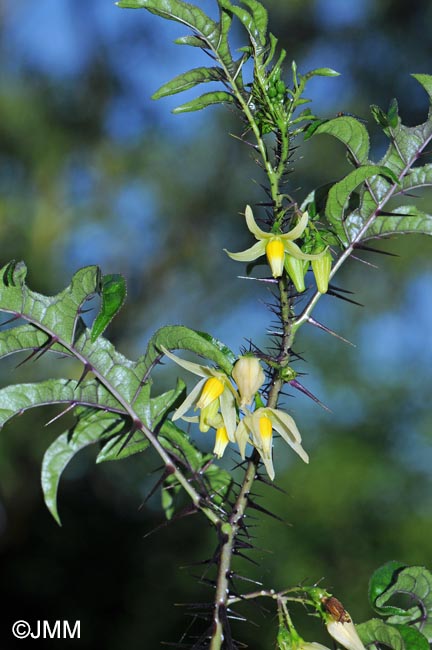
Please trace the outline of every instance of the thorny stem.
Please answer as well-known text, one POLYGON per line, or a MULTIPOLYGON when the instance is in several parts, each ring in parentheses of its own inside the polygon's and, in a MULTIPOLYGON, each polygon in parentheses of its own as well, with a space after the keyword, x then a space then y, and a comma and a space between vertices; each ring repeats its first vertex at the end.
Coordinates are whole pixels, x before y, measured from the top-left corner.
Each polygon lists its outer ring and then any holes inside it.
MULTIPOLYGON (((227 522, 219 527, 220 540, 213 617, 213 625, 209 650, 220 650, 224 645, 224 636, 227 629, 228 606, 230 594, 230 579, 232 559, 235 552, 235 543, 237 535, 241 529, 249 501, 249 495, 261 460, 258 453, 255 449, 248 461, 240 490, 227 522)), ((287 130, 280 133, 281 143, 277 164, 274 166, 269 158, 266 146, 247 101, 237 87, 234 80, 230 80, 233 90, 254 135, 268 180, 273 206, 274 223, 279 225, 283 216, 282 202, 283 196, 280 190, 280 184, 289 155, 289 135, 287 130)), ((277 362, 279 367, 285 367, 289 361, 292 334, 291 329, 292 318, 290 301, 286 277, 282 276, 278 283, 280 306, 280 315, 283 331, 277 362)), ((283 381, 279 375, 277 367, 272 374, 267 403, 270 408, 276 408, 279 396, 283 386, 283 381)))

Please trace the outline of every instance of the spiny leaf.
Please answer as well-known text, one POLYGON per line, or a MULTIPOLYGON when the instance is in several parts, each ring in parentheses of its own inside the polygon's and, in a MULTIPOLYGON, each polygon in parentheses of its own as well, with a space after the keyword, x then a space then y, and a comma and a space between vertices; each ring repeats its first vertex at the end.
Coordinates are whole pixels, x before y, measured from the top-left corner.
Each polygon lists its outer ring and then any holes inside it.
POLYGON ((48 297, 29 290, 24 283, 26 274, 26 266, 22 263, 7 265, 0 270, 0 310, 28 317, 32 322, 42 324, 51 332, 61 329, 62 337, 67 343, 72 344, 77 328, 81 306, 84 302, 97 293, 100 280, 100 269, 96 266, 91 266, 80 269, 73 277, 70 286, 56 296, 48 297))
POLYGON ((233 95, 225 91, 213 91, 215 92, 206 93, 197 98, 194 99, 173 109, 172 113, 178 114, 188 112, 192 112, 204 109, 212 105, 223 103, 236 103, 236 100, 233 95))
POLYGON ((49 446, 44 455, 42 466, 41 480, 46 506, 60 526, 61 524, 57 508, 57 495, 59 482, 62 474, 68 464, 79 451, 109 435, 113 435, 124 428, 126 422, 114 414, 83 409, 78 410, 79 418, 73 430, 62 434, 49 446))
POLYGON ((11 418, 31 408, 51 404, 84 405, 109 410, 123 415, 125 412, 122 406, 109 391, 102 386, 97 380, 90 380, 79 383, 73 380, 59 379, 51 379, 42 382, 10 385, 0 390, 0 429, 11 418))
MULTIPOLYGON (((394 209, 391 215, 378 215, 378 216, 363 238, 365 240, 400 234, 419 234, 432 235, 432 215, 427 214, 419 210, 414 206, 403 206, 394 209)), ((352 219, 350 221, 350 232, 354 234, 352 219)))
POLYGON ((124 277, 118 274, 111 274, 102 276, 100 289, 101 301, 101 305, 100 310, 93 324, 91 332, 91 341, 93 342, 102 334, 121 308, 124 303, 126 296, 126 285, 124 277))

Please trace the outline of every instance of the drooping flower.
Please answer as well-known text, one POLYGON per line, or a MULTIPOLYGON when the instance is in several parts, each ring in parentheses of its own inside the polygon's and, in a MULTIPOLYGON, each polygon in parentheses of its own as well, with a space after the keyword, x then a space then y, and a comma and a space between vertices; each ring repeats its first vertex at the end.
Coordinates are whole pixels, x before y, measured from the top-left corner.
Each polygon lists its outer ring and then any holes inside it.
POLYGON ((326 293, 328 291, 328 287, 329 279, 331 271, 332 263, 332 257, 330 251, 327 249, 321 257, 312 261, 312 268, 316 282, 318 291, 322 294, 326 293))
POLYGON ((259 228, 254 218, 251 207, 248 205, 245 210, 246 223, 249 230, 255 237, 259 241, 247 250, 235 253, 224 250, 231 258, 237 261, 248 262, 252 261, 266 254, 274 278, 280 277, 283 272, 285 255, 288 254, 297 259, 304 260, 312 260, 321 257, 324 253, 320 253, 315 255, 303 253, 299 246, 293 242, 300 237, 307 226, 309 217, 307 212, 303 213, 297 225, 291 230, 286 233, 267 232, 259 228))
POLYGON ((332 637, 347 650, 366 650, 364 645, 360 639, 354 624, 348 615, 346 620, 340 620, 330 619, 327 623, 327 630, 332 637))
POLYGON ((236 401, 240 400, 228 376, 222 371, 205 365, 199 364, 182 359, 173 354, 161 345, 162 350, 166 356, 185 369, 202 378, 196 385, 182 403, 173 414, 173 421, 183 417, 194 404, 196 409, 201 409, 199 421, 200 425, 200 430, 206 432, 210 427, 215 416, 220 408, 223 424, 230 440, 234 442, 234 438, 237 422, 236 401))
POLYGON ((265 376, 259 360, 255 357, 250 355, 246 355, 239 358, 235 364, 232 372, 232 376, 237 385, 240 396, 240 408, 250 405, 256 393, 261 387, 265 380, 265 376))
POLYGON ((281 410, 267 407, 261 407, 252 413, 245 416, 238 426, 236 432, 236 439, 241 454, 244 459, 246 445, 251 435, 251 441, 259 453, 265 466, 269 477, 273 480, 275 475, 272 457, 272 445, 273 429, 278 432, 288 445, 306 462, 309 460, 308 455, 301 445, 301 436, 293 418, 288 414, 281 410))

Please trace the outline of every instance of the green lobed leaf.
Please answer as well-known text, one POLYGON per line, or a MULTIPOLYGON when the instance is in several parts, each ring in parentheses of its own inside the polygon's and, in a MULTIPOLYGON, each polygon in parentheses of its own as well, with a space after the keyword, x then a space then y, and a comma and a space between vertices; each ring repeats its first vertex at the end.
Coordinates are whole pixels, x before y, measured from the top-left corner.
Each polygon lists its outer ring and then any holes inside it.
POLYGON ((91 341, 94 342, 103 332, 119 311, 123 305, 126 297, 126 285, 124 277, 119 274, 110 274, 102 276, 100 289, 101 301, 100 311, 94 321, 91 331, 91 341))
POLYGON ((389 617, 387 622, 397 625, 414 625, 431 643, 432 639, 432 573, 425 568, 420 566, 408 567, 401 563, 393 561, 381 567, 372 575, 369 587, 369 599, 372 606, 378 613, 389 617), (410 598, 409 607, 405 608, 392 604, 391 600, 401 595, 410 598))
POLYGON ((62 434, 49 446, 44 455, 42 466, 41 481, 45 502, 54 519, 61 525, 57 507, 57 497, 59 482, 62 474, 69 463, 79 451, 109 435, 112 435, 123 429, 126 423, 118 415, 86 409, 77 409, 79 416, 77 423, 71 431, 62 434))
POLYGON ((235 97, 231 94, 225 91, 213 91, 215 92, 206 93, 192 100, 173 109, 173 113, 177 114, 202 110, 212 105, 223 103, 236 103, 235 97))
POLYGON ((0 429, 11 418, 31 408, 53 404, 82 405, 109 410, 121 414, 125 414, 123 407, 108 390, 95 379, 80 382, 64 379, 50 379, 42 382, 10 385, 0 390, 0 429))
POLYGON ((73 343, 80 317, 80 310, 84 302, 96 294, 100 284, 100 270, 96 265, 83 268, 75 273, 70 284, 65 290, 53 297, 44 296, 36 292, 29 290, 25 284, 26 268, 23 263, 13 263, 7 265, 0 270, 0 307, 2 311, 25 317, 36 324, 43 324, 47 330, 54 332, 61 331, 62 338, 69 344, 73 343))
POLYGON ((353 158, 358 164, 362 164, 366 162, 369 154, 370 142, 369 135, 364 125, 358 120, 350 116, 342 116, 331 120, 319 120, 311 124, 306 131, 306 139, 314 135, 320 135, 325 134, 330 135, 341 141, 347 147, 353 158))
MULTIPOLYGON (((5 330, 0 331, 0 359, 8 356, 14 353, 30 350, 36 352, 41 349, 50 341, 50 337, 44 332, 29 324, 21 325, 5 330)), ((50 350, 64 354, 70 354, 64 347, 57 343, 51 346, 50 350)))
POLYGON ((207 41, 216 49, 218 44, 220 34, 218 24, 209 17, 198 7, 189 3, 178 0, 121 0, 116 4, 122 8, 130 8, 134 9, 143 8, 154 14, 166 19, 175 21, 185 25, 195 31, 207 41))
POLYGON ((376 604, 375 609, 386 607, 388 602, 391 598, 400 594, 411 597, 411 602, 415 604, 406 610, 403 615, 397 614, 391 615, 388 619, 388 623, 399 624, 408 624, 413 625, 427 638, 429 642, 432 642, 432 573, 424 567, 418 566, 407 567, 398 574, 396 580, 392 586, 376 600, 376 604))
POLYGON ((220 81, 226 78, 222 69, 218 67, 199 67, 179 75, 170 81, 161 86, 152 96, 152 99, 156 100, 164 97, 185 91, 201 83, 205 83, 215 81, 220 81))
POLYGON ((350 173, 340 181, 334 184, 329 191, 325 210, 327 219, 331 225, 340 231, 340 225, 343 221, 345 217, 344 213, 350 197, 355 190, 366 181, 378 175, 382 175, 387 176, 394 180, 394 176, 392 172, 385 167, 374 165, 364 165, 355 170, 350 173))

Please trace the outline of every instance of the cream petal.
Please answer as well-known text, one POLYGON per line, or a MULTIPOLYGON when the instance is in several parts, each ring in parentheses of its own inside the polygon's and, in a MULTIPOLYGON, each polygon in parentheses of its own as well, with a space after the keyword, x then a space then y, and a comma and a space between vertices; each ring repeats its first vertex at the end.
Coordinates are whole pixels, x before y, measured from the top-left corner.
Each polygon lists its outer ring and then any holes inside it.
POLYGON ((204 365, 199 364, 185 360, 175 355, 168 351, 165 347, 161 345, 161 348, 164 354, 178 365, 198 376, 208 378, 214 376, 214 370, 212 373, 212 369, 204 365))
POLYGON ((282 235, 282 237, 290 240, 294 240, 299 238, 303 233, 308 223, 309 217, 307 212, 304 212, 297 225, 293 229, 286 233, 282 235))
POLYGON ((283 432, 287 433, 291 441, 301 442, 301 435, 295 422, 293 418, 287 413, 279 409, 266 408, 267 414, 270 418, 276 431, 282 435, 283 435, 283 432))
POLYGON ((176 410, 173 415, 172 420, 174 421, 182 417, 193 405, 197 400, 199 395, 206 380, 206 378, 204 378, 199 381, 186 398, 182 403, 176 410))
POLYGON ((307 453, 303 448, 301 444, 301 437, 293 418, 286 413, 282 411, 274 409, 268 409, 270 418, 273 424, 274 429, 278 432, 285 441, 300 457, 305 463, 309 463, 309 457, 307 453))
POLYGON ((239 261, 245 262, 252 261, 256 259, 265 254, 266 240, 261 240, 257 242, 252 246, 248 249, 241 251, 237 253, 232 253, 225 249, 224 250, 228 255, 232 259, 239 261))
POLYGON ((247 226, 250 232, 259 240, 269 238, 267 237, 272 236, 272 234, 260 229, 255 220, 253 214, 251 207, 247 204, 245 211, 245 215, 247 226))

